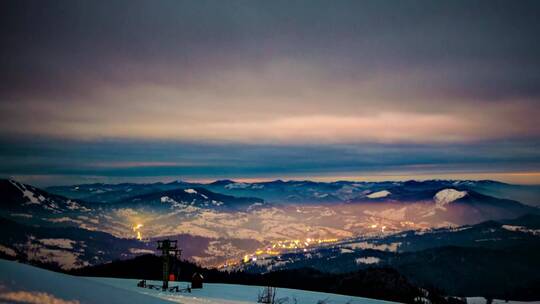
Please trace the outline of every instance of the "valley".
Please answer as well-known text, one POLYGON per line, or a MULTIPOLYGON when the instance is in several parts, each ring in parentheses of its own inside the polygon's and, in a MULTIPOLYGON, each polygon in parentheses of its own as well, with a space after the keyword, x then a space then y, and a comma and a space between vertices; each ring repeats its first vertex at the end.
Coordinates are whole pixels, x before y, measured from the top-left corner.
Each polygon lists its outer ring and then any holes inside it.
MULTIPOLYGON (((166 238, 178 240, 182 251, 182 259, 224 272, 264 275, 276 272, 309 269, 340 276, 352 271, 363 271, 375 267, 396 269, 409 280, 421 286, 435 285, 454 295, 478 296, 473 291, 480 290, 482 295, 492 293, 483 285, 476 284, 475 266, 499 280, 481 278, 491 287, 505 281, 504 272, 512 278, 513 284, 501 285, 499 289, 515 297, 523 292, 523 299, 535 298, 536 294, 530 289, 539 278, 531 269, 519 267, 523 261, 536 266, 537 260, 529 250, 540 250, 540 208, 513 200, 498 198, 478 192, 488 185, 492 188, 499 183, 488 181, 422 181, 366 183, 346 182, 322 183, 291 181, 279 181, 249 184, 223 180, 207 184, 181 182, 146 184, 100 184, 53 187, 44 190, 12 180, 0 180, 0 189, 2 230, 0 234, 0 257, 28 262, 42 267, 63 271, 84 271, 119 261, 127 261, 149 254, 158 254, 155 241, 166 238), (455 265, 459 260, 465 266, 457 270, 443 265, 455 265), (465 285, 449 285, 461 276, 465 285), (447 278, 439 281, 435 273, 447 278), (503 260, 509 267, 500 266, 503 260)), ((500 292, 492 295, 502 297, 500 292)))
MULTIPOLYGON (((497 183, 489 181, 446 181, 361 183, 351 182, 322 183, 293 181, 287 182, 279 181, 249 184, 230 181, 219 181, 207 184, 180 182, 148 184, 100 184, 51 187, 45 191, 10 180, 2 180, 2 207, 5 218, 23 225, 38 225, 44 228, 70 227, 107 233, 112 237, 138 244, 123 254, 130 257, 134 252, 145 253, 152 252, 154 240, 162 238, 180 238, 184 251, 184 257, 206 266, 217 267, 268 255, 278 255, 292 251, 307 250, 353 238, 381 237, 409 230, 422 231, 440 227, 453 227, 518 216, 530 213, 538 213, 538 208, 522 204, 516 201, 496 198, 475 191, 480 188, 497 183)), ((61 250, 49 255, 54 261, 65 258, 64 267, 71 262, 73 267, 104 261, 98 258, 74 263, 75 259, 62 251, 70 248, 44 246, 48 250, 61 250)), ((30 248, 44 244, 36 243, 28 236, 19 240, 19 245, 4 243, 5 248, 30 248)), ((67 240, 75 244, 78 240, 67 240)))

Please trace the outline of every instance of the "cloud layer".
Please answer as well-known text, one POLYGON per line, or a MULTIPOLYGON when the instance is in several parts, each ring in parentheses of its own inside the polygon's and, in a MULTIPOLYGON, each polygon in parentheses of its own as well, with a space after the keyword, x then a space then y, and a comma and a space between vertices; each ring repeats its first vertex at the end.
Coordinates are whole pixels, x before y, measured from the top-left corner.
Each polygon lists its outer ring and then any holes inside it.
MULTIPOLYGON (((466 157, 484 161, 471 147, 483 146, 497 154, 499 142, 518 143, 515 149, 536 147, 540 139, 540 47, 538 19, 540 4, 536 1, 462 1, 442 2, 420 1, 278 1, 264 2, 242 1, 116 1, 112 3, 77 1, 58 1, 51 3, 36 1, 13 1, 0 4, 0 33, 4 46, 0 51, 0 134, 5 142, 18 138, 26 142, 35 138, 94 142, 97 148, 102 141, 126 141, 186 143, 269 147, 314 146, 341 149, 346 146, 377 146, 379 155, 393 155, 393 147, 429 146, 436 151, 440 146, 459 145, 466 157)), ((332 169, 325 164, 334 162, 330 159, 315 165, 321 171, 332 169)), ((507 156, 515 161, 529 156, 516 152, 507 156)), ((184 159, 158 159, 162 163, 185 163, 184 159)), ((142 164, 154 161, 149 157, 133 160, 142 164)), ((440 167, 450 159, 440 159, 440 167)), ((32 166, 25 164, 19 171, 32 166)))

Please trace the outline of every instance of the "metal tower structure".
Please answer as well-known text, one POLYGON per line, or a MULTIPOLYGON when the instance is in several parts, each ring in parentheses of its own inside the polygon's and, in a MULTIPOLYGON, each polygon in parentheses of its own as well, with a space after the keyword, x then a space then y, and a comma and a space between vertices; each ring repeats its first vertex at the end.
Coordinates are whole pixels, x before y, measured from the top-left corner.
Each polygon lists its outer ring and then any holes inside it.
POLYGON ((161 250, 162 254, 163 262, 163 282, 162 289, 167 291, 168 287, 169 278, 171 267, 171 256, 175 262, 180 255, 181 251, 177 245, 177 240, 172 240, 166 239, 158 241, 158 245, 157 250, 161 250))

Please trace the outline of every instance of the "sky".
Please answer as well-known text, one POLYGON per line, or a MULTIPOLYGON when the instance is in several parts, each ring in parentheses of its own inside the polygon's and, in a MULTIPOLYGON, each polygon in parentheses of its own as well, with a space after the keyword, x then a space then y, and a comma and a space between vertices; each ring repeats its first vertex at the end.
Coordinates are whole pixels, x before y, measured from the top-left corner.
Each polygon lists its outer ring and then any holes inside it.
POLYGON ((39 185, 102 182, 235 179, 242 180, 295 179, 334 180, 340 179, 371 180, 448 178, 463 179, 494 179, 517 183, 540 183, 540 1, 128 1, 23 1, 0 2, 0 175, 39 185))

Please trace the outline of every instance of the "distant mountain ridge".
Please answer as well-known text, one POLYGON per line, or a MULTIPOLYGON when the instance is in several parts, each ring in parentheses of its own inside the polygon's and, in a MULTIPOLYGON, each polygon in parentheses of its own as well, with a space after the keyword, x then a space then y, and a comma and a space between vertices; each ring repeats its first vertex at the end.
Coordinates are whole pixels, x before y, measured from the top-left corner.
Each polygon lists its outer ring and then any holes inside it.
MULTIPOLYGON (((250 206, 295 205, 356 204, 367 204, 377 209, 375 204, 385 203, 395 209, 400 205, 411 206, 403 218, 415 222, 425 221, 433 223, 438 221, 459 224, 477 223, 486 220, 516 217, 529 213, 538 213, 540 209, 525 205, 515 200, 490 196, 482 189, 497 187, 521 187, 489 180, 473 181, 437 180, 393 182, 355 182, 341 181, 328 183, 308 181, 285 181, 279 180, 267 182, 247 183, 228 180, 220 180, 206 184, 177 181, 170 183, 106 185, 102 184, 56 187, 51 190, 67 195, 73 192, 78 192, 77 196, 92 200, 103 195, 109 191, 116 194, 122 192, 120 200, 102 202, 142 206, 148 202, 165 208, 168 204, 159 204, 160 199, 179 207, 179 202, 186 205, 218 209, 250 208, 250 206), (184 193, 190 189, 198 193, 184 193), (209 199, 196 195, 201 193, 209 199)), ((381 216, 385 215, 379 211, 374 211, 381 216)), ((536 191, 536 187, 530 187, 532 192, 536 191)))
POLYGON ((59 214, 73 212, 81 212, 83 213, 92 211, 92 205, 79 200, 66 198, 60 195, 52 194, 38 188, 11 180, 0 179, 0 207, 4 210, 8 210, 14 212, 21 212, 25 213, 30 212, 59 214))
POLYGON ((253 204, 264 204, 263 200, 259 198, 247 197, 237 197, 223 194, 215 193, 204 188, 196 187, 191 188, 182 188, 148 193, 128 198, 114 204, 115 207, 122 205, 145 207, 152 205, 155 206, 168 208, 178 206, 178 207, 187 206, 233 209, 239 209, 247 207, 253 204))
POLYGON ((260 198, 270 203, 326 203, 371 201, 375 199, 430 199, 430 191, 448 188, 455 188, 477 192, 485 195, 514 200, 533 206, 540 206, 540 186, 515 185, 489 180, 438 180, 391 182, 361 182, 347 181, 325 182, 303 181, 285 181, 279 180, 264 182, 247 183, 230 180, 220 180, 210 183, 193 183, 182 181, 176 181, 169 183, 131 184, 94 184, 48 187, 47 191, 68 197, 84 199, 88 201, 103 202, 112 202, 136 195, 147 194, 153 192, 195 187, 202 188, 218 193, 236 196, 244 196, 260 198), (388 195, 381 197, 369 197, 372 193, 387 191, 388 195))
MULTIPOLYGON (((301 210, 313 206, 320 210, 320 214, 335 214, 337 221, 336 209, 353 209, 373 222, 387 222, 387 228, 394 221, 394 229, 399 229, 400 222, 411 222, 434 226, 473 224, 484 221, 516 217, 530 213, 539 213, 540 209, 525 205, 517 201, 490 196, 476 191, 480 186, 493 185, 508 185, 492 181, 448 181, 442 180, 391 182, 349 182, 343 181, 328 183, 305 181, 278 181, 255 183, 238 183, 227 179, 207 184, 199 184, 176 181, 171 183, 137 184, 94 184, 51 188, 55 194, 10 180, 0 180, 0 201, 2 208, 22 217, 32 217, 33 212, 40 212, 45 215, 39 218, 47 218, 55 214, 63 214, 72 215, 80 219, 66 218, 66 222, 85 222, 86 227, 91 227, 92 221, 108 222, 107 217, 121 209, 154 211, 167 214, 195 214, 207 210, 229 213, 242 211, 250 213, 257 210, 273 213, 272 208, 284 211, 289 217, 293 215, 285 209, 301 210), (68 198, 61 195, 70 195, 75 192, 84 199, 68 198), (105 199, 99 203, 89 203, 83 200, 95 202, 98 197, 105 199)), ((340 232, 340 237, 345 236, 347 232, 340 232)), ((49 221, 59 221, 63 219, 55 218, 49 221)), ((334 227, 340 229, 347 227, 334 227)))

